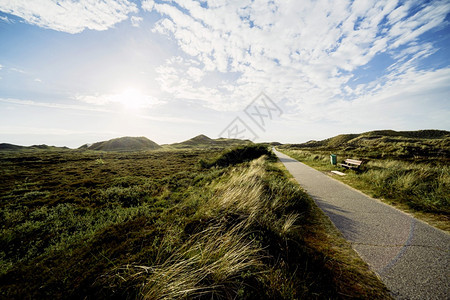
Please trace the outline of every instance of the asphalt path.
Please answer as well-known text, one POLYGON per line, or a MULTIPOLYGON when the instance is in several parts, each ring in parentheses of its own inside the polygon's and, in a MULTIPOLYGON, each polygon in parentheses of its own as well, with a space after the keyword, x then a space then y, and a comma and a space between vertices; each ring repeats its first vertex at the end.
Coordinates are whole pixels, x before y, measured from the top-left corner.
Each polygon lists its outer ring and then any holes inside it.
POLYGON ((353 248, 370 267, 377 273, 396 299, 450 299, 450 235, 445 232, 428 225, 399 210, 370 197, 284 154, 274 150, 276 154, 289 171, 351 244, 353 248))

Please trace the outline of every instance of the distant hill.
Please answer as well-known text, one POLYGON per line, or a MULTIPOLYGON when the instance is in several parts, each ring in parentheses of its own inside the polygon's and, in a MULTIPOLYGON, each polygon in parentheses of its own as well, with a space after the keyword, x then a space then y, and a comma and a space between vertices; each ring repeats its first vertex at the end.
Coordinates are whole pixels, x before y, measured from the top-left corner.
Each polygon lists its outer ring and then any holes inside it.
POLYGON ((20 150, 27 147, 21 146, 5 143, 0 143, 0 151, 15 151, 20 150))
POLYGON ((393 130, 378 130, 357 134, 343 134, 319 141, 311 141, 299 144, 293 144, 280 146, 280 148, 305 149, 351 153, 371 157, 377 157, 381 156, 386 157, 391 156, 407 158, 410 157, 450 157, 450 132, 442 130, 395 131, 393 130))
POLYGON ((161 146, 145 137, 120 137, 122 138, 117 138, 106 141, 98 142, 91 145, 86 144, 78 148, 80 149, 94 150, 103 151, 134 151, 149 150, 153 150, 161 148, 161 146))
POLYGON ((381 130, 373 131, 357 134, 343 134, 319 141, 309 141, 305 143, 288 145, 292 147, 307 148, 314 148, 318 147, 327 148, 332 148, 350 146, 356 146, 364 144, 375 144, 379 142, 395 142, 404 141, 413 142, 428 139, 445 139, 450 138, 450 132, 442 130, 429 130, 407 131, 381 130))
POLYGON ((44 144, 40 145, 24 146, 17 145, 6 143, 0 143, 0 151, 16 151, 35 150, 66 150, 70 148, 66 147, 62 147, 50 146, 44 144))
POLYGON ((232 139, 221 138, 215 139, 210 138, 202 134, 195 137, 185 141, 178 143, 174 143, 166 146, 169 148, 202 148, 221 147, 250 144, 252 142, 248 140, 232 139))
POLYGON ((172 144, 172 146, 175 145, 195 146, 204 145, 211 145, 215 144, 215 141, 205 135, 202 134, 195 137, 185 141, 178 143, 172 144))
MULTIPOLYGON (((145 137, 122 137, 104 141, 98 142, 91 144, 84 144, 77 149, 81 150, 112 151, 136 151, 162 149, 162 147, 156 143, 145 137)), ((232 146, 251 144, 252 142, 248 140, 232 139, 220 138, 216 139, 212 139, 204 135, 200 135, 182 142, 173 144, 163 145, 166 149, 178 149, 201 148, 222 148, 232 146)), ((65 150, 70 149, 67 147, 59 147, 44 145, 23 146, 5 143, 0 143, 0 151, 14 151, 37 150, 65 150)))

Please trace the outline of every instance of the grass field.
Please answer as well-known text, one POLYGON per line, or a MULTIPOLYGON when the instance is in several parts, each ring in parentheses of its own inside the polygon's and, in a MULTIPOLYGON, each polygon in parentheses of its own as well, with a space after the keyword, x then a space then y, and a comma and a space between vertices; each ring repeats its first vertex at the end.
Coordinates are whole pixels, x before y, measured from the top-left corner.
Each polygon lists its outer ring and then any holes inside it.
MULTIPOLYGON (((280 149, 286 154, 315 168, 328 173, 333 170, 339 170, 346 173, 346 176, 333 176, 336 178, 374 197, 379 198, 402 209, 413 213, 418 217, 443 230, 450 231, 450 166, 446 160, 433 157, 429 159, 422 158, 416 161, 410 160, 403 160, 399 157, 383 158, 366 157, 356 154, 335 151, 338 155, 338 162, 342 161, 346 158, 357 158, 365 161, 361 171, 357 172, 337 166, 330 165, 330 156, 325 151, 308 149, 299 150, 293 149, 280 149)), ((375 153, 374 149, 368 148, 366 152, 375 153)))
POLYGON ((372 131, 359 134, 343 134, 320 141, 312 141, 301 144, 283 145, 281 148, 293 150, 308 150, 317 153, 333 154, 338 154, 344 157, 347 156, 359 157, 367 159, 386 159, 419 162, 432 162, 436 161, 442 163, 444 162, 448 164, 450 161, 450 132, 441 130, 396 131, 390 130, 381 130, 377 131, 372 131))
POLYGON ((78 151, 0 152, 1 229, 0 242, 0 288, 2 298, 168 299, 179 298, 220 299, 287 299, 360 298, 383 299, 389 298, 386 288, 354 252, 307 195, 288 177, 280 164, 262 146, 249 146, 223 152, 216 150, 163 150, 129 153, 78 151))

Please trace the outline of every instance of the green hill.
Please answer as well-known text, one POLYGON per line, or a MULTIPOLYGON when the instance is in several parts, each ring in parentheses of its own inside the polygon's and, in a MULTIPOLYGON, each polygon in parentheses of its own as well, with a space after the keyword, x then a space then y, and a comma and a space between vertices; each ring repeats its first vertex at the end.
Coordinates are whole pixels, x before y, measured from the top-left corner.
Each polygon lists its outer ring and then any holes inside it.
POLYGON ((195 137, 185 141, 178 143, 174 143, 166 146, 169 148, 219 148, 231 146, 244 145, 251 144, 252 142, 248 140, 232 139, 221 138, 215 139, 210 138, 202 134, 195 137))
POLYGON ((44 144, 40 145, 24 146, 17 145, 6 143, 0 143, 0 151, 17 151, 36 150, 66 150, 70 148, 66 147, 62 147, 50 146, 44 144))
POLYGON ((145 137, 120 137, 122 138, 117 138, 106 141, 98 142, 91 145, 83 145, 78 149, 83 149, 105 151, 132 151, 151 150, 158 149, 162 147, 145 137))
POLYGON ((195 137, 180 143, 171 144, 174 145, 179 145, 192 146, 207 145, 211 145, 215 144, 215 141, 205 135, 202 134, 195 137))
POLYGON ((0 151, 15 151, 20 150, 27 147, 16 145, 5 143, 0 143, 0 151))
POLYGON ((280 146, 280 148, 295 149, 304 149, 352 153, 360 156, 371 157, 385 157, 410 158, 425 157, 429 158, 436 157, 450 157, 450 132, 442 130, 395 131, 393 130, 378 130, 357 134, 343 134, 319 141, 311 141, 300 144, 293 144, 280 146))

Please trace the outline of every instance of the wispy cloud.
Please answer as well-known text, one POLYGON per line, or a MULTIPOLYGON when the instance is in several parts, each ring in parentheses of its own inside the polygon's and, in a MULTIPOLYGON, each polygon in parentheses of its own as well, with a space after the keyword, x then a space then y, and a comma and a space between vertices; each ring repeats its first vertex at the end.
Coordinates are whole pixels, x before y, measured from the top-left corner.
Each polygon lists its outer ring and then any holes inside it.
POLYGON ((11 19, 6 16, 0 16, 0 21, 11 24, 14 23, 14 20, 11 19))
POLYGON ((61 109, 79 110, 90 111, 108 112, 112 112, 113 111, 103 108, 96 107, 90 106, 77 105, 71 104, 66 104, 51 102, 42 102, 30 100, 17 99, 11 98, 0 98, 0 102, 28 106, 34 106, 50 108, 61 109))
POLYGON ((140 27, 140 23, 144 20, 143 19, 142 17, 135 16, 131 16, 130 20, 133 27, 140 27))
POLYGON ((177 98, 196 98, 217 109, 234 109, 242 104, 242 99, 249 99, 263 89, 275 99, 287 99, 294 108, 303 109, 311 103, 318 105, 337 99, 356 100, 355 91, 350 84, 354 72, 370 63, 377 55, 386 54, 396 61, 371 83, 360 86, 359 95, 371 94, 384 88, 389 88, 391 80, 400 74, 422 74, 417 68, 420 60, 438 51, 432 43, 417 43, 418 38, 424 33, 444 24, 446 16, 450 11, 450 3, 446 1, 431 1, 426 4, 411 1, 302 1, 301 5, 294 1, 250 0, 237 1, 203 2, 188 0, 180 2, 148 1, 142 3, 142 9, 159 13, 162 17, 152 31, 172 37, 189 59, 168 60, 158 69, 160 83, 163 89, 177 98), (211 82, 211 77, 216 78, 225 77, 223 83, 211 82))
POLYGON ((41 128, 37 127, 19 126, 0 126, 0 134, 5 135, 19 135, 23 134, 32 135, 71 135, 76 134, 89 135, 96 134, 96 132, 90 131, 72 130, 56 128, 41 128))
MULTIPOLYGON (((135 0, 0 0, 0 23, 5 29, 5 43, 1 69, 0 88, 4 93, 0 106, 18 115, 10 120, 20 120, 21 112, 44 112, 45 116, 37 114, 35 118, 53 120, 67 111, 74 124, 76 116, 93 116, 92 124, 102 117, 106 128, 115 127, 118 117, 139 129, 156 128, 164 122, 178 123, 163 133, 169 135, 181 129, 187 135, 206 126, 196 119, 207 121, 210 132, 220 132, 224 124, 248 105, 263 89, 284 111, 280 124, 274 122, 274 139, 294 142, 306 132, 312 137, 314 132, 330 135, 344 131, 380 128, 406 129, 410 128, 450 128, 448 98, 450 77, 447 36, 449 25, 450 2, 446 0, 419 1, 415 0, 219 0, 144 0, 140 3, 135 0), (57 32, 48 31, 39 42, 27 37, 43 30, 29 30, 19 23, 28 23, 44 28, 71 33, 78 33, 84 30, 105 30, 116 26, 123 21, 119 29, 93 35, 85 34, 60 39, 57 32), (128 86, 143 87, 142 92, 130 89, 117 92, 128 86), (47 102, 20 100, 33 98, 40 99, 47 94, 47 102), (199 122, 200 126, 182 126, 199 122)), ((54 120, 55 127, 68 126, 54 120)))
MULTIPOLYGON (((235 109, 239 107, 241 103, 233 102, 232 96, 236 96, 232 94, 234 84, 234 80, 229 80, 225 77, 219 75, 214 72, 208 71, 201 67, 199 62, 193 59, 188 59, 178 56, 167 60, 164 65, 158 67, 156 71, 158 75, 156 79, 159 82, 161 90, 168 93, 174 98, 201 101, 204 106, 220 110, 226 110, 235 109), (207 80, 207 83, 202 80, 207 80)), ((250 100, 255 96, 247 93, 240 94, 250 100)))
MULTIPOLYGON (((113 103, 105 96, 104 98, 97 96, 77 96, 76 99, 91 105, 66 104, 51 102, 43 102, 28 100, 9 98, 0 98, 0 102, 17 105, 41 107, 57 109, 70 110, 88 111, 111 114, 121 114, 125 112, 115 109, 110 109, 105 105, 113 103)), ((188 124, 204 124, 208 122, 186 118, 175 117, 168 115, 146 115, 140 111, 136 111, 129 115, 133 118, 137 118, 161 122, 188 124)))
POLYGON ((9 70, 17 73, 25 74, 28 73, 24 70, 18 68, 12 67, 13 68, 9 68, 9 70))
POLYGON ((105 30, 111 27, 115 24, 127 19, 129 14, 139 11, 135 3, 125 0, 105 0, 101 1, 95 0, 82 0, 78 1, 64 0, 57 1, 55 0, 16 0, 12 1, 4 0, 0 0, 0 11, 17 16, 23 19, 28 23, 49 29, 71 33, 79 33, 86 29, 99 30, 105 30))
POLYGON ((384 85, 378 84, 367 89, 366 93, 357 97, 353 100, 337 99, 327 103, 327 109, 317 106, 305 107, 305 112, 301 112, 296 115, 297 118, 307 118, 311 116, 319 116, 323 119, 349 128, 353 127, 362 128, 393 128, 406 129, 413 126, 417 129, 430 128, 450 128, 450 122, 448 115, 450 111, 450 104, 447 99, 450 92, 450 67, 433 71, 419 71, 411 69, 402 74, 397 75, 395 79, 380 78, 379 83, 384 81, 384 85), (312 114, 306 113, 312 111, 316 112, 312 114))

